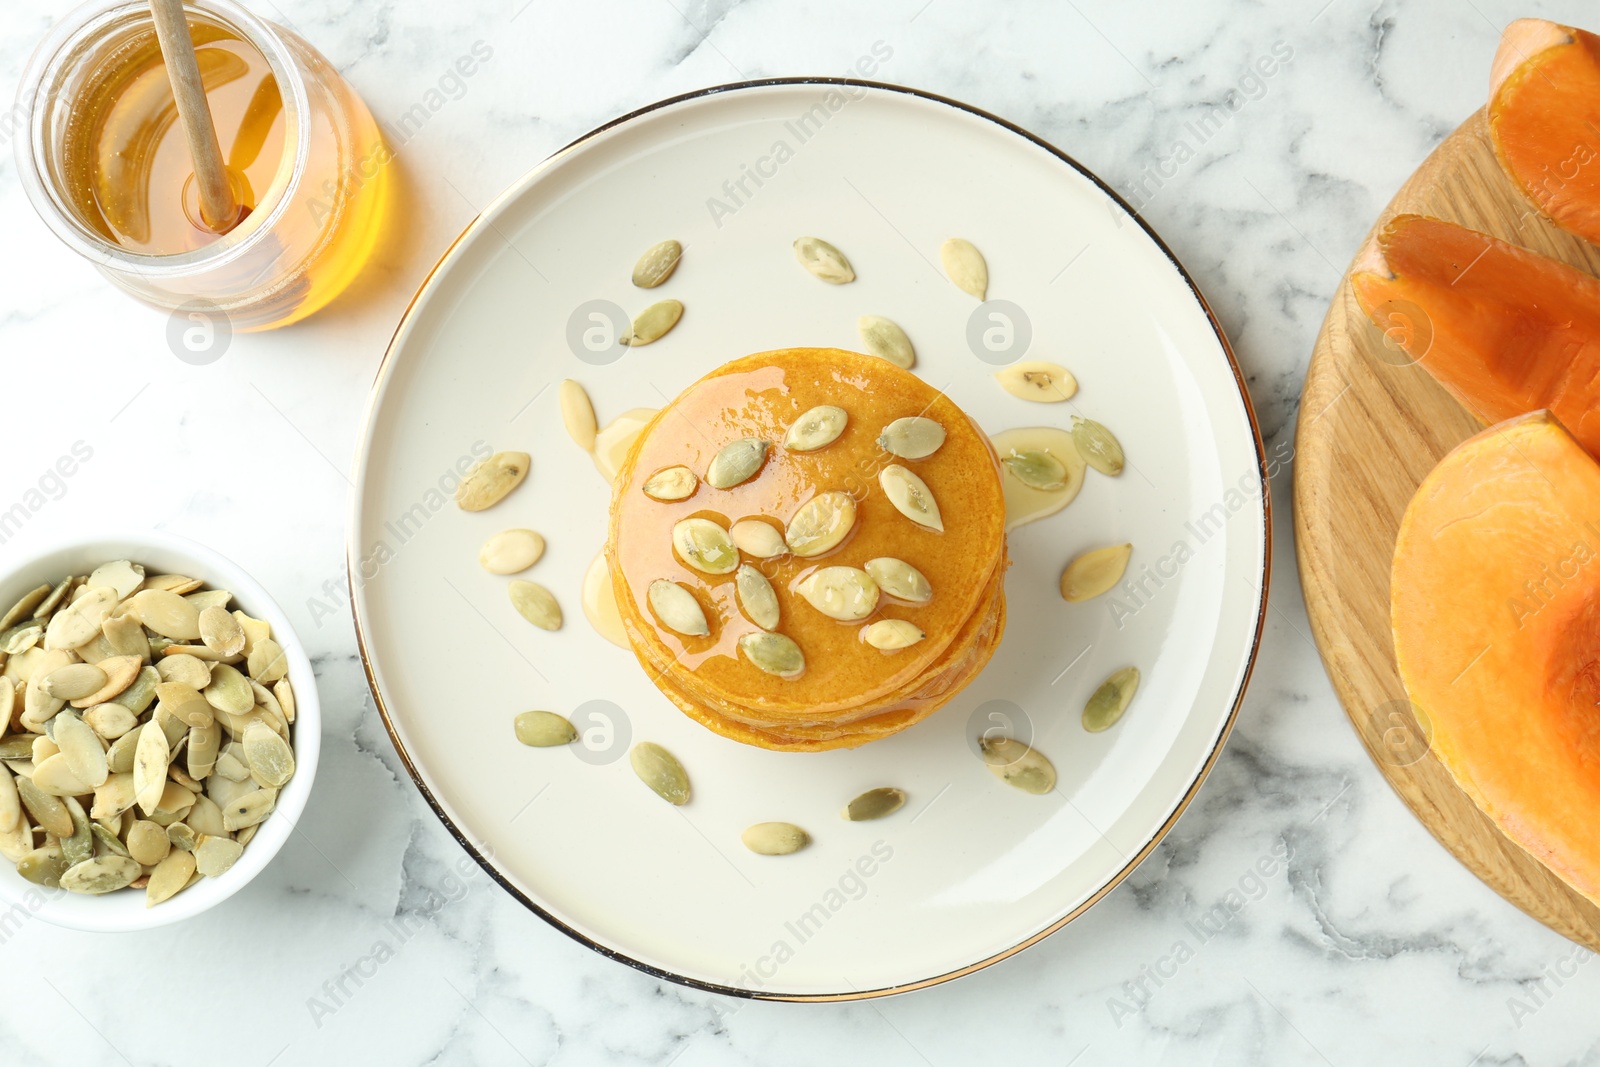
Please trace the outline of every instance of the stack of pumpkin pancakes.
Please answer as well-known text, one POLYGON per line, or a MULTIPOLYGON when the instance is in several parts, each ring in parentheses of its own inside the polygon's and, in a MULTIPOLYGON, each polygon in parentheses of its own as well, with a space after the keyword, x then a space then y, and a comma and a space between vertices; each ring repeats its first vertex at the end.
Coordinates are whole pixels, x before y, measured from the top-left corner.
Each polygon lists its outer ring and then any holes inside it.
MULTIPOLYGON (((788 349, 752 355, 722 366, 689 387, 644 428, 615 479, 607 554, 619 611, 633 649, 657 686, 689 716, 726 737, 772 750, 810 751, 856 746, 910 727, 956 695, 986 665, 1004 630, 1006 552, 1000 466, 987 437, 954 403, 915 376, 881 359, 835 349, 788 349), (880 439, 888 425, 910 416, 934 422, 944 440, 918 459, 892 453, 880 439), (913 473, 938 511, 904 511, 889 495, 907 484, 901 472, 913 473), (763 577, 770 588, 765 610, 751 610, 750 591, 763 577), (768 525, 770 532, 742 526, 737 547, 722 532, 749 520, 768 525), (832 433, 842 417, 843 431, 819 447, 801 450, 832 433), (840 589, 830 601, 819 588, 840 589)), ((929 427, 922 424, 916 448, 885 440, 904 454, 925 450, 929 427)))

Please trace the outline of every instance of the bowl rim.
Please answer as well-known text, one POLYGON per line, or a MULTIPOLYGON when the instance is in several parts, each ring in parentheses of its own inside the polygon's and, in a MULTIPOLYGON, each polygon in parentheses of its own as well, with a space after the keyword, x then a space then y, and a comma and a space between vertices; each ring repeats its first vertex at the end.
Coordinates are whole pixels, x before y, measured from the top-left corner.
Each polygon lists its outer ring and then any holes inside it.
POLYGON ((162 927, 199 914, 225 901, 265 869, 294 831, 310 797, 320 756, 321 726, 320 706, 312 664, 289 618, 267 590, 233 560, 198 542, 160 529, 124 529, 59 540, 0 570, 0 599, 8 605, 30 586, 45 581, 47 571, 70 571, 73 557, 95 556, 103 560, 128 559, 144 564, 143 556, 192 565, 190 572, 213 588, 226 588, 233 594, 236 607, 271 624, 274 636, 286 654, 297 707, 294 737, 295 775, 280 793, 277 806, 232 868, 216 878, 206 878, 160 905, 146 908, 142 894, 116 893, 94 898, 33 885, 20 877, 8 864, 0 863, 0 943, 14 934, 19 925, 34 917, 59 927, 90 932, 125 932, 162 927))

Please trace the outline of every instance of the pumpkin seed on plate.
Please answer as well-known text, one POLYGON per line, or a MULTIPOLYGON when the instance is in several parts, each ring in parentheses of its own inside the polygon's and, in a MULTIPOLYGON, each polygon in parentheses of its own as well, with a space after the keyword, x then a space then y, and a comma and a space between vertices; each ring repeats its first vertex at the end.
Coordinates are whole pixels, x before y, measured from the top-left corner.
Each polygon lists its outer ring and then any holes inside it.
MULTIPOLYGON (((257 703, 250 683, 240 672, 230 665, 219 663, 212 668, 210 681, 201 694, 212 707, 235 714, 245 714, 257 703)), ((192 726, 203 726, 210 718, 199 714, 185 715, 181 710, 177 713, 192 726)))
POLYGON ((130 858, 113 855, 107 855, 86 860, 72 866, 61 874, 59 883, 61 888, 76 893, 94 895, 101 895, 129 886, 141 873, 140 865, 130 858))
POLYGON ((109 773, 103 743, 94 730, 73 711, 64 710, 52 719, 55 739, 74 777, 94 789, 104 783, 109 773))
POLYGON ((253 779, 264 787, 276 789, 285 785, 294 774, 295 762, 292 749, 273 729, 261 722, 254 722, 246 728, 242 741, 246 758, 253 779))
POLYGON ((831 405, 819 405, 808 410, 798 417, 785 434, 784 447, 790 451, 809 452, 818 450, 832 443, 842 434, 848 423, 848 413, 842 408, 831 405))
POLYGON ((752 664, 766 673, 785 679, 792 679, 803 673, 805 666, 805 659, 800 647, 790 638, 779 633, 761 632, 744 635, 738 639, 738 648, 752 664))
POLYGON ((942 243, 940 252, 942 265, 948 277, 959 288, 982 301, 986 299, 988 276, 986 261, 980 252, 971 242, 961 238, 951 238, 942 243))
POLYGON ((195 641, 199 639, 199 608, 179 595, 170 591, 145 587, 124 603, 126 611, 156 634, 174 641, 195 641))
POLYGON ((218 877, 230 869, 242 854, 243 844, 224 836, 202 835, 197 841, 193 854, 197 872, 208 877, 218 877))
POLYGON ((925 638, 925 633, 913 623, 900 619, 885 619, 873 623, 865 627, 862 632, 862 640, 872 647, 884 651, 898 651, 916 644, 925 638))
POLYGON ((107 702, 86 709, 82 714, 82 720, 99 736, 107 741, 115 741, 133 729, 138 721, 133 713, 119 703, 107 702))
POLYGON ((147 728, 140 731, 133 764, 133 780, 136 800, 146 815, 152 814, 159 803, 166 780, 166 774, 170 761, 170 749, 165 732, 159 727, 153 729, 147 728))
POLYGON ((780 619, 780 606, 775 592, 770 582, 757 568, 747 563, 739 566, 735 581, 738 603, 746 615, 761 628, 769 631, 775 629, 780 619))
POLYGON ((1068 472, 1063 463, 1047 451, 1031 449, 1019 451, 1015 449, 1001 459, 1009 474, 1028 487, 1043 491, 1051 491, 1063 488, 1067 484, 1068 472))
POLYGON ((1060 581, 1060 591, 1063 598, 1070 602, 1081 602, 1103 594, 1113 588, 1123 576, 1132 551, 1131 542, 1092 550, 1075 557, 1065 566, 1060 581))
POLYGON ((75 649, 87 643, 100 633, 101 626, 119 601, 115 589, 108 587, 87 588, 85 594, 51 616, 44 633, 44 646, 47 651, 55 649, 75 649))
POLYGON ((144 588, 168 591, 182 596, 198 589, 203 585, 203 581, 176 574, 165 574, 145 578, 144 588))
MULTIPOLYGON (((222 731, 221 725, 214 721, 206 726, 191 728, 185 757, 189 775, 197 781, 205 779, 212 773, 220 747, 222 731)), ((176 768, 169 768, 169 774, 173 773, 176 768)))
POLYGON ((704 518, 688 518, 675 523, 672 532, 673 546, 680 559, 689 566, 703 573, 714 575, 731 573, 739 565, 739 554, 725 529, 716 523, 704 518))
POLYGON ((799 508, 787 527, 785 541, 793 555, 809 558, 824 554, 841 544, 852 530, 856 516, 855 500, 847 493, 835 490, 819 493, 799 508))
MULTIPOLYGON (((255 643, 247 658, 246 667, 251 680, 262 683, 271 683, 285 676, 288 670, 287 658, 279 644, 270 638, 255 643)), ((513 581, 512 586, 519 584, 513 581)))
POLYGON ((856 276, 849 262, 841 251, 830 243, 819 238, 804 235, 793 242, 793 249, 799 263, 814 276, 827 283, 837 285, 852 282, 856 276))
POLYGON ((1125 467, 1125 456, 1121 445, 1106 427, 1095 421, 1074 415, 1071 433, 1074 444, 1088 465, 1101 473, 1111 476, 1119 475, 1125 467))
POLYGON ((69 701, 75 709, 83 709, 111 701, 123 693, 138 677, 142 669, 142 660, 136 655, 119 656, 113 655, 101 660, 97 667, 105 676, 105 683, 92 693, 69 701))
POLYGON ((473 467, 457 487, 455 497, 458 507, 469 512, 482 511, 497 504, 526 479, 531 467, 531 458, 527 452, 504 451, 493 454, 473 467))
POLYGON ((693 495, 698 486, 699 479, 687 466, 677 465, 657 471, 643 484, 642 491, 653 499, 664 502, 671 502, 686 499, 693 495))
MULTIPOLYGON (((236 705, 220 707, 188 685, 176 682, 163 682, 157 686, 158 710, 182 723, 185 727, 202 726, 212 721, 219 710, 237 714, 236 705)), ((251 700, 245 704, 245 712, 254 704, 251 700)), ((228 699, 237 699, 236 689, 228 699)), ((250 693, 246 682, 245 693, 250 693)))
POLYGON ((779 556, 789 551, 783 532, 776 527, 759 519, 745 519, 734 523, 727 531, 731 540, 744 554, 763 559, 779 556))
POLYGON ((514 719, 514 731, 519 742, 530 747, 555 747, 570 744, 578 739, 578 732, 572 723, 563 716, 549 711, 536 710, 519 713, 514 719))
POLYGON ((684 306, 679 300, 667 299, 651 305, 634 318, 629 332, 621 339, 623 344, 636 347, 650 344, 664 336, 674 328, 683 314, 684 306))
POLYGON ((1059 364, 1043 361, 1020 361, 995 372, 994 376, 1005 391, 1021 399, 1044 403, 1065 401, 1077 393, 1078 384, 1071 372, 1059 364))
POLYGON ((63 854, 69 863, 75 864, 91 858, 94 854, 94 837, 91 823, 76 798, 67 796, 64 801, 74 826, 74 833, 60 841, 63 854))
POLYGON ((291 682, 288 677, 283 677, 273 684, 272 691, 279 703, 285 723, 290 724, 295 723, 297 712, 297 703, 291 682))
POLYGON ((223 657, 230 657, 243 653, 245 641, 243 627, 225 606, 214 605, 201 610, 198 622, 201 640, 205 646, 223 657))
POLYGON ((840 812, 841 817, 850 821, 868 821, 885 817, 899 810, 905 804, 907 796, 903 790, 892 787, 880 787, 865 792, 850 801, 840 812))
POLYGON ((805 830, 793 824, 784 822, 765 822, 749 826, 741 835, 742 842, 751 851, 758 854, 774 856, 791 854, 805 848, 810 842, 810 836, 805 830))
POLYGON ((1046 794, 1053 790, 1057 781, 1055 769, 1048 759, 1029 746, 1012 738, 997 736, 983 736, 978 741, 981 757, 992 774, 1018 789, 1036 795, 1046 794))
POLYGON ((106 782, 94 791, 94 798, 89 815, 93 820, 106 820, 118 818, 136 803, 132 772, 112 772, 106 782))
POLYGON ((499 532, 486 540, 480 549, 479 558, 480 565, 491 574, 508 575, 519 573, 532 567, 541 557, 545 549, 545 540, 540 534, 528 529, 517 528, 499 532))
POLYGON ((209 607, 225 607, 233 599, 230 591, 218 589, 198 591, 185 595, 184 599, 194 605, 198 611, 203 613, 209 607))
POLYGON ((129 614, 125 613, 109 617, 102 625, 102 634, 115 656, 130 655, 146 660, 150 658, 150 644, 142 625, 137 618, 129 614))
POLYGON ((45 583, 25 594, 8 609, 4 616, 0 616, 0 631, 8 630, 21 620, 30 616, 52 591, 52 585, 45 583))
POLYGON ((0 765, 0 826, 11 826, 16 824, 23 816, 15 781, 10 770, 0 765))
POLYGON ((906 459, 921 459, 931 455, 941 447, 946 437, 945 429, 935 420, 921 416, 910 416, 894 420, 884 428, 877 440, 878 445, 887 452, 906 459))
POLYGON ((20 820, 10 829, 0 828, 0 856, 14 864, 21 864, 35 848, 33 828, 24 820, 20 820))
POLYGON ((680 634, 687 636, 708 636, 710 631, 703 608, 694 594, 680 584, 659 578, 649 585, 647 597, 650 605, 663 625, 680 634))
POLYGON ((901 514, 917 524, 939 532, 944 529, 938 504, 930 489, 920 477, 899 464, 890 464, 879 472, 879 482, 889 500, 901 514))
POLYGON ((172 846, 167 830, 151 820, 136 820, 127 831, 125 843, 130 856, 144 867, 160 863, 168 854, 172 846))
POLYGON ((95 665, 79 662, 60 667, 44 678, 41 683, 41 689, 49 696, 65 700, 75 700, 95 692, 105 685, 107 680, 105 672, 95 665))
POLYGON ((882 591, 900 600, 921 604, 931 600, 933 593, 929 581, 921 572, 904 561, 893 557, 879 557, 865 562, 864 568, 872 577, 882 591))
POLYGON ((653 742, 642 742, 633 746, 629 753, 630 765, 639 779, 661 798, 676 806, 682 806, 691 799, 691 786, 687 774, 679 760, 663 747, 653 742))
POLYGON ((593 452, 598 428, 597 418, 591 401, 584 387, 573 379, 564 379, 559 388, 559 404, 564 426, 570 438, 586 452, 593 452))
POLYGON ((708 467, 705 479, 708 484, 717 489, 728 489, 743 483, 755 475, 762 465, 770 448, 770 442, 759 438, 745 437, 734 441, 722 447, 714 457, 708 467))
POLYGON ((124 599, 133 594, 142 584, 145 578, 145 568, 128 560, 118 560, 102 564, 94 569, 88 576, 86 584, 91 587, 110 587, 115 590, 117 599, 124 599))
POLYGON ((163 679, 156 668, 147 666, 142 668, 139 674, 126 690, 119 694, 116 702, 135 715, 141 715, 155 698, 155 688, 163 679))
POLYGON ((146 907, 152 907, 169 899, 188 886, 191 878, 196 872, 197 859, 190 851, 175 849, 167 854, 150 873, 146 887, 146 907))
POLYGON ((42 791, 63 798, 74 797, 92 792, 94 787, 85 782, 74 774, 65 756, 57 753, 42 760, 36 759, 31 781, 42 791))
POLYGON ((71 865, 66 859, 59 844, 49 844, 30 851, 17 862, 17 871, 24 879, 37 885, 49 888, 59 888, 61 877, 71 865))
POLYGON ((876 583, 865 570, 844 566, 831 566, 818 569, 804 578, 794 589, 813 607, 828 617, 841 621, 855 621, 868 617, 876 608, 880 594, 876 583))
POLYGON ((33 617, 37 619, 45 619, 55 612, 60 605, 64 601, 77 580, 74 576, 69 575, 54 586, 33 611, 33 617))
POLYGON ((640 256, 632 272, 631 281, 636 287, 648 289, 658 287, 672 275, 680 262, 683 250, 678 240, 668 239, 653 246, 640 256))
POLYGON ((211 676, 211 668, 207 663, 192 655, 185 653, 177 653, 170 655, 164 655, 157 660, 155 668, 162 684, 169 683, 181 684, 200 691, 210 684, 211 676))
POLYGON ((1108 729, 1120 720, 1133 698, 1141 679, 1138 668, 1130 666, 1116 671, 1100 685, 1086 703, 1082 716, 1082 724, 1088 732, 1100 732, 1108 729))
POLYGON ((257 789, 238 798, 224 809, 224 826, 226 831, 231 833, 259 823, 266 819, 274 810, 278 791, 274 789, 257 789))
POLYGON ((915 352, 911 342, 905 332, 898 324, 887 318, 875 315, 863 315, 858 318, 858 331, 867 352, 872 355, 883 359, 903 369, 909 370, 915 363, 915 352))
POLYGON ((44 638, 45 620, 28 619, 13 626, 0 635, 0 651, 10 655, 18 655, 35 647, 44 638))

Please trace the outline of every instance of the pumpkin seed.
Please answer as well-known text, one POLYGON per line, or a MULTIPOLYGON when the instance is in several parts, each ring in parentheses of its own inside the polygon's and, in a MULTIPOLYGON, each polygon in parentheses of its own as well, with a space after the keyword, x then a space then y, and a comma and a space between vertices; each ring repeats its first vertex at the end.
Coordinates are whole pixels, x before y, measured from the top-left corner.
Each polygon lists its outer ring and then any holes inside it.
POLYGON ((41 761, 36 756, 32 782, 43 792, 63 798, 79 796, 92 792, 94 787, 75 775, 65 756, 57 753, 41 761))
POLYGON ((138 657, 142 661, 150 658, 150 645, 142 625, 138 619, 130 614, 125 613, 109 617, 102 625, 102 635, 114 654, 120 656, 129 655, 138 657))
POLYGON ((13 626, 0 635, 0 650, 9 655, 18 655, 35 647, 43 640, 46 625, 44 620, 29 619, 13 626))
MULTIPOLYGON (((213 836, 222 836, 227 832, 224 826, 222 812, 214 800, 205 795, 199 795, 183 822, 197 834, 207 834, 213 836)), ((168 826, 169 840, 172 836, 173 826, 179 825, 168 826)))
POLYGON ((26 760, 31 758, 31 749, 32 739, 30 735, 23 735, 6 738, 0 741, 0 760, 26 760))
POLYGON ((691 788, 689 779, 680 761, 663 747, 653 742, 642 742, 632 747, 629 754, 630 763, 636 775, 654 792, 663 799, 676 806, 682 806, 691 800, 691 788))
POLYGON ((800 647, 789 637, 778 633, 762 632, 744 635, 738 639, 738 647, 752 664, 764 672, 785 679, 791 679, 801 676, 805 667, 805 659, 800 647))
POLYGON ((46 583, 26 593, 8 609, 4 616, 0 616, 0 631, 8 630, 21 620, 30 616, 52 591, 52 586, 46 583))
POLYGON ((34 783, 34 778, 18 776, 16 780, 16 798, 22 801, 22 808, 45 833, 53 833, 58 837, 72 837, 72 819, 60 797, 52 797, 34 783))
POLYGON ((33 828, 25 820, 20 820, 11 828, 0 828, 0 855, 13 864, 20 864, 35 847, 33 828))
POLYGON ((257 824, 268 818, 274 809, 278 790, 274 789, 257 789, 234 800, 224 808, 223 816, 225 831, 231 833, 257 824))
POLYGON ((679 300, 667 299, 651 305, 633 319, 630 331, 621 340, 623 344, 636 347, 650 344, 664 336, 674 328, 683 314, 684 306, 679 300))
POLYGON ((259 830, 261 824, 256 824, 246 827, 234 833, 233 839, 238 842, 241 847, 247 846, 259 830))
POLYGON ((283 677, 273 684, 272 691, 278 701, 286 724, 291 724, 295 722, 297 713, 297 701, 289 677, 283 677))
POLYGON ((856 276, 848 260, 835 246, 819 238, 804 235, 793 242, 793 249, 799 263, 814 276, 827 283, 837 285, 852 282, 856 276))
POLYGON ((147 816, 153 813, 160 801, 166 780, 166 774, 170 761, 170 749, 165 732, 159 728, 145 728, 140 731, 133 764, 133 781, 136 801, 147 816))
POLYGON ((950 238, 943 242, 940 252, 942 265, 948 277, 959 288, 982 301, 986 299, 988 280, 987 266, 984 257, 972 243, 962 238, 950 238))
POLYGON ((879 593, 876 583, 865 570, 844 566, 832 566, 818 569, 799 582, 795 589, 812 607, 828 617, 842 621, 855 621, 867 617, 876 609, 879 593))
POLYGON ((881 591, 899 600, 919 604, 928 602, 933 596, 930 582, 921 572, 904 561, 893 557, 880 557, 865 562, 864 568, 877 584, 881 591))
POLYGON ((140 865, 131 858, 112 855, 93 858, 71 866, 61 874, 59 883, 61 888, 79 894, 100 895, 128 887, 141 873, 140 865))
POLYGON ((982 736, 978 741, 981 757, 992 774, 1018 789, 1031 794, 1042 795, 1052 791, 1056 783, 1056 772, 1049 760, 1029 746, 1012 738, 997 736, 982 736))
POLYGON ((155 665, 162 683, 173 683, 182 684, 199 691, 210 685, 211 675, 211 668, 206 662, 186 653, 178 653, 161 657, 155 665))
POLYGON ((673 546, 677 554, 686 564, 703 573, 715 575, 730 573, 739 565, 739 554, 725 529, 714 522, 701 518, 692 518, 679 521, 674 525, 672 533, 673 546))
POLYGON ((8 729, 15 713, 16 699, 16 684, 10 677, 0 675, 0 737, 8 729))
POLYGON ((168 853, 151 871, 145 887, 146 895, 146 907, 152 907, 168 900, 187 887, 197 868, 197 857, 185 850, 175 850, 168 853))
POLYGON ((647 289, 658 287, 674 273, 681 258, 683 250, 681 244, 676 240, 669 239, 652 246, 638 259, 632 273, 631 280, 636 287, 647 289))
POLYGON ((788 428, 783 446, 790 451, 809 452, 818 450, 832 443, 842 434, 848 422, 848 413, 842 408, 831 405, 819 405, 806 411, 788 428))
POLYGON ((730 527, 728 533, 731 541, 745 554, 762 559, 776 557, 789 551, 782 532, 777 527, 758 519, 746 519, 735 523, 730 527))
POLYGON ((206 835, 199 839, 195 847, 193 854, 198 872, 208 877, 218 877, 230 869, 242 854, 243 846, 231 838, 206 835))
POLYGON ((1123 576, 1132 551, 1131 542, 1088 551, 1071 560, 1064 569, 1060 581, 1060 591, 1063 598, 1070 602, 1081 602, 1100 595, 1112 589, 1123 576))
POLYGON ((24 691, 24 710, 20 720, 23 726, 32 729, 42 729, 45 723, 65 705, 65 701, 59 698, 50 697, 44 690, 42 683, 54 667, 38 669, 24 691))
POLYGON ((285 676, 288 670, 288 664, 286 654, 276 641, 269 638, 256 643, 246 661, 247 670, 251 679, 256 682, 269 684, 285 676))
POLYGON ((1020 361, 995 372, 994 376, 1005 391, 1021 399, 1044 403, 1065 401, 1077 393, 1078 384, 1071 372, 1061 365, 1044 361, 1020 361))
POLYGON ((101 687, 85 696, 69 700, 73 707, 83 709, 109 702, 126 691, 138 677, 142 669, 142 661, 137 655, 110 656, 100 661, 96 668, 104 674, 105 682, 101 687))
POLYGON ((25 880, 40 886, 50 888, 59 888, 61 877, 71 865, 66 859, 59 844, 50 844, 29 852, 17 862, 17 871, 25 880))
POLYGON ((135 820, 126 834, 126 844, 129 855, 143 866, 148 866, 160 863, 169 853, 171 845, 167 830, 156 823, 148 820, 135 820))
POLYGON ((513 580, 507 588, 512 605, 522 617, 540 629, 551 631, 560 630, 563 620, 562 611, 553 593, 543 585, 525 580, 513 580))
POLYGON ((900 513, 917 524, 939 532, 943 531, 942 519, 937 501, 924 481, 915 474, 899 464, 890 464, 879 472, 879 482, 889 500, 900 513))
POLYGON ((264 787, 276 789, 286 785, 296 769, 292 749, 275 731, 263 723, 257 721, 246 728, 242 742, 253 780, 264 787))
POLYGON ((1073 416, 1071 433, 1074 444, 1088 465, 1101 473, 1111 476, 1119 475, 1125 467, 1125 456, 1121 445, 1106 427, 1096 421, 1073 416))
POLYGON ((128 856, 129 852, 114 830, 100 822, 93 822, 91 826, 91 831, 99 848, 104 852, 122 856, 128 856))
POLYGON ((707 636, 710 632, 704 611, 699 601, 688 589, 677 583, 659 579, 652 582, 648 589, 648 601, 661 623, 673 631, 686 636, 707 636))
POLYGON ((731 442, 720 449, 709 464, 705 479, 710 486, 717 489, 728 489, 743 483, 755 475, 762 465, 770 448, 770 442, 759 438, 747 437, 731 442))
POLYGON ((181 596, 170 591, 147 588, 138 592, 126 602, 127 612, 137 619, 148 629, 173 641, 194 641, 199 639, 199 609, 181 596))
POLYGON ((885 619, 873 623, 865 627, 862 632, 862 640, 872 647, 884 651, 897 651, 911 646, 923 640, 926 635, 920 628, 907 620, 893 619, 885 619))
POLYGON ((146 578, 144 588, 168 591, 182 596, 200 588, 203 582, 186 576, 174 574, 165 574, 146 578))
POLYGON ((842 818, 851 821, 867 821, 883 818, 896 812, 906 803, 907 795, 903 790, 891 787, 880 787, 868 791, 858 796, 848 803, 840 812, 842 818))
POLYGON ((910 416, 895 420, 884 428, 877 440, 879 447, 899 457, 913 460, 925 458, 931 455, 941 447, 946 437, 945 429, 935 420, 920 416, 910 416))
POLYGON ((214 767, 215 775, 234 782, 245 782, 250 778, 248 766, 238 756, 231 752, 222 752, 217 758, 214 767))
POLYGON ((41 689, 49 696, 65 700, 72 700, 84 697, 99 690, 107 681, 106 674, 97 666, 86 663, 74 663, 59 668, 52 672, 41 681, 41 689))
POLYGON ((1043 491, 1050 491, 1064 488, 1068 478, 1068 470, 1061 461, 1047 451, 1030 449, 1021 451, 1013 450, 1001 459, 1009 474, 1028 487, 1043 491))
POLYGON ((785 536, 785 541, 794 555, 804 558, 819 556, 839 546, 853 529, 856 517, 856 501, 847 493, 835 490, 820 493, 801 506, 789 523, 785 536))
POLYGON ((1131 702, 1141 680, 1139 669, 1129 666, 1116 671, 1100 685, 1086 703, 1082 716, 1082 724, 1088 732, 1101 732, 1108 729, 1119 721, 1131 702))
POLYGON ((867 352, 872 355, 883 359, 903 369, 911 369, 915 362, 915 352, 910 340, 902 328, 890 319, 875 315, 863 315, 858 318, 858 331, 867 352))
MULTIPOLYGON (((202 692, 205 701, 213 707, 235 714, 246 714, 255 704, 255 697, 249 681, 233 667, 219 662, 212 668, 210 682, 202 692)), ((186 715, 180 710, 173 709, 191 726, 203 726, 212 716, 186 715)))
POLYGON ((810 842, 810 837, 804 829, 786 822, 765 822, 749 826, 741 835, 742 842, 751 851, 758 854, 775 856, 791 854, 805 848, 810 842))
MULTIPOLYGON (((232 707, 218 707, 199 692, 186 684, 174 682, 163 682, 157 686, 158 711, 170 716, 188 727, 205 725, 214 719, 216 710, 232 711, 232 707)), ((246 695, 245 711, 254 705, 248 698, 249 691, 247 685, 244 690, 246 695)), ((229 700, 237 699, 236 688, 229 700)))
POLYGON ((117 818, 134 806, 136 800, 132 772, 112 772, 106 782, 94 791, 94 799, 89 814, 93 820, 109 820, 117 818))
POLYGON ((82 714, 82 719, 98 736, 108 741, 115 741, 133 729, 137 722, 133 713, 119 703, 108 702, 86 709, 82 714))
POLYGON ((75 649, 87 643, 100 633, 101 626, 116 605, 118 598, 115 590, 109 587, 95 587, 52 616, 45 629, 44 644, 45 649, 75 649))
POLYGON ((240 623, 246 637, 244 651, 246 655, 253 651, 256 643, 268 639, 271 635, 270 625, 265 621, 251 618, 242 612, 235 610, 233 615, 240 623))
POLYGON ((210 606, 201 611, 198 621, 201 641, 213 651, 224 657, 229 657, 243 653, 245 639, 243 628, 235 617, 224 606, 210 606))
POLYGON ((33 737, 32 760, 36 765, 60 751, 59 747, 54 742, 53 738, 47 735, 53 728, 52 724, 46 724, 47 734, 33 737))
POLYGON ((145 666, 133 682, 118 697, 117 703, 126 708, 135 715, 141 715, 155 698, 155 688, 163 679, 156 668, 145 666))
POLYGON ((97 733, 73 711, 63 711, 52 719, 55 739, 74 777, 93 788, 103 785, 109 773, 103 743, 97 733))
POLYGON ((513 723, 518 742, 531 747, 555 747, 569 744, 577 740, 578 734, 572 723, 563 716, 549 711, 526 711, 517 715, 513 723))
POLYGON ((0 766, 0 826, 14 826, 22 817, 22 811, 14 777, 9 769, 0 766))
POLYGON ((755 624, 768 631, 775 629, 780 619, 780 607, 775 591, 766 577, 752 565, 745 563, 738 568, 735 581, 737 598, 741 609, 755 624))
POLYGON ((60 841, 63 855, 68 862, 74 864, 90 859, 94 854, 94 837, 91 823, 76 798, 67 797, 63 800, 74 826, 74 832, 60 841))
POLYGON ((49 617, 65 599, 76 581, 74 577, 70 575, 54 586, 33 611, 33 619, 44 619, 49 617))
POLYGON ((666 502, 678 501, 691 497, 698 487, 699 479, 687 466, 677 465, 660 470, 647 479, 642 488, 645 494, 655 500, 666 502))
POLYGON ((110 587, 114 589, 118 600, 125 599, 136 591, 145 580, 145 568, 128 560, 119 560, 102 564, 93 570, 87 578, 87 585, 91 587, 110 587))
POLYGON ((525 480, 531 468, 531 459, 528 453, 511 451, 497 452, 476 465, 470 470, 456 489, 455 500, 460 509, 471 512, 482 511, 498 503, 525 480))
MULTIPOLYGON (((221 726, 214 721, 206 726, 190 728, 189 743, 185 754, 189 777, 201 782, 210 775, 214 768, 220 745, 222 730, 221 726)), ((169 767, 169 774, 173 771, 169 767)))
POLYGON ((564 426, 570 438, 585 452, 593 452, 598 428, 597 418, 590 398, 582 385, 571 379, 564 379, 559 388, 559 404, 564 426))
POLYGON ((230 591, 219 589, 198 591, 184 596, 185 600, 195 606, 197 610, 203 613, 209 607, 225 607, 232 601, 232 595, 230 591))

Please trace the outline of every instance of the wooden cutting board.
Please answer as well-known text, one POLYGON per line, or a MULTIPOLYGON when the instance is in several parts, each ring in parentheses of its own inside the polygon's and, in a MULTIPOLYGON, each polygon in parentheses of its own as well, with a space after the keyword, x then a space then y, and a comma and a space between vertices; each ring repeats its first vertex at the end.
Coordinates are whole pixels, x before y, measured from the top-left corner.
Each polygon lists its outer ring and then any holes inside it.
MULTIPOLYGON (((1295 527, 1300 575, 1313 633, 1336 692, 1374 762, 1413 812, 1444 846, 1504 898, 1574 941, 1600 951, 1600 909, 1570 889, 1490 822, 1427 751, 1427 739, 1398 678, 1389 624, 1390 566, 1401 516, 1415 489, 1440 458, 1482 426, 1367 318, 1354 298, 1346 275, 1332 301, 1315 347, 1301 398, 1295 457, 1295 527)), ((1374 226, 1375 231, 1400 212, 1433 215, 1502 238, 1600 275, 1600 250, 1539 217, 1498 167, 1481 110, 1445 139, 1398 192, 1374 226)), ((1389 321, 1393 331, 1411 328, 1402 310, 1389 321)))

